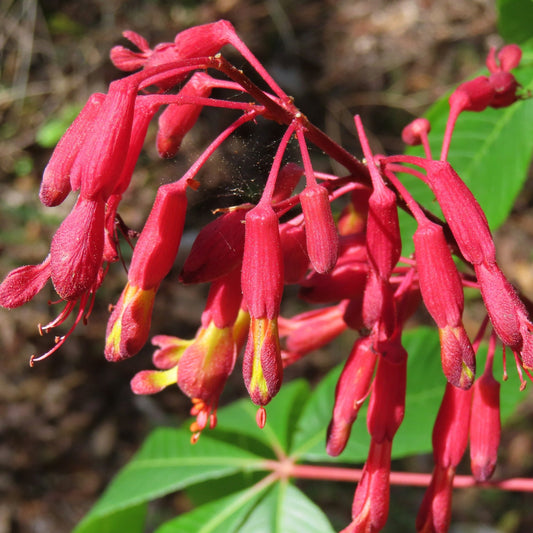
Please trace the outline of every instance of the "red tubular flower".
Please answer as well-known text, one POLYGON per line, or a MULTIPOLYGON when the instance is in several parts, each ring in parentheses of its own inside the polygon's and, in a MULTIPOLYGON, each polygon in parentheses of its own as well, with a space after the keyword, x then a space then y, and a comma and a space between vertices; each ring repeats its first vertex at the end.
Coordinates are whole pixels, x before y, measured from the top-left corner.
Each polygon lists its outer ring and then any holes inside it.
POLYGON ((143 371, 137 374, 131 382, 132 390, 138 394, 152 394, 158 392, 170 384, 177 383, 181 390, 192 399, 193 407, 190 413, 198 419, 191 425, 193 443, 197 441, 201 432, 209 422, 210 429, 216 425, 216 413, 219 397, 226 381, 234 367, 236 356, 242 345, 241 336, 242 322, 248 323, 239 312, 240 296, 240 274, 238 270, 214 282, 211 286, 205 309, 202 315, 202 324, 193 340, 189 341, 164 335, 154 337, 151 342, 160 348, 153 353, 153 363, 160 371, 143 371))
POLYGON ((343 301, 338 305, 306 312, 288 319, 279 318, 278 323, 280 337, 285 337, 285 350, 282 354, 284 367, 299 359, 308 353, 324 346, 340 335, 348 327, 344 321, 343 316, 347 301, 343 301))
POLYGON ((351 432, 351 428, 357 417, 358 413, 370 391, 371 384, 378 355, 373 348, 373 339, 369 337, 360 337, 355 342, 337 383, 335 393, 335 402, 331 421, 328 428, 326 446, 327 453, 332 456, 337 456, 344 450, 351 432))
POLYGON ((369 263, 369 276, 363 300, 363 318, 366 327, 371 330, 375 328, 381 331, 386 338, 391 335, 394 329, 395 315, 392 303, 392 290, 389 285, 389 278, 400 257, 402 247, 397 209, 397 201, 396 196, 386 185, 375 163, 360 117, 357 114, 354 118, 360 141, 367 163, 373 187, 369 200, 369 207, 366 234, 366 244, 369 263))
POLYGON ((186 348, 179 361, 177 383, 181 390, 194 401, 195 405, 194 409, 197 420, 191 429, 195 433, 203 430, 210 418, 210 429, 216 425, 216 411, 220 395, 227 380, 233 369, 237 355, 236 345, 231 326, 220 328, 212 322, 206 327, 202 327, 191 345, 186 348))
MULTIPOLYGON (((193 27, 180 32, 176 35, 173 43, 162 43, 151 49, 145 39, 134 32, 129 31, 123 33, 124 37, 138 47, 141 52, 135 52, 118 45, 112 49, 110 56, 113 63, 117 68, 127 71, 133 71, 143 67, 147 69, 153 67, 186 59, 215 55, 224 45, 234 40, 236 36, 234 28, 228 21, 220 20, 216 22, 193 27)), ((187 72, 158 84, 161 89, 168 89, 186 77, 187 72)))
POLYGON ((428 221, 419 225, 414 235, 415 252, 417 261, 417 268, 421 293, 426 307, 438 326, 441 342, 441 355, 443 370, 449 382, 456 387, 467 388, 472 384, 475 372, 475 355, 462 322, 462 314, 464 306, 464 296, 461 280, 452 257, 441 226, 428 221))
POLYGON ((472 474, 477 481, 484 482, 490 479, 496 467, 498 449, 500 441, 501 431, 500 408, 500 384, 494 377, 492 371, 492 361, 493 353, 489 354, 485 371, 474 383, 471 411, 470 426, 470 454, 472 474))
POLYGON ((238 267, 241 263, 244 251, 245 231, 244 219, 250 207, 243 207, 234 209, 223 214, 202 228, 195 240, 180 275, 180 281, 187 284, 213 281, 238 267))
POLYGON ((251 318, 249 334, 243 362, 243 376, 252 401, 261 406, 266 405, 279 390, 282 379, 282 365, 277 324, 277 320, 283 288, 283 265, 277 215, 269 205, 261 203, 246 214, 246 230, 241 282, 243 298, 251 318))
POLYGON ((488 264, 482 263, 474 266, 480 287, 483 300, 492 324, 496 333, 503 343, 510 347, 515 353, 520 354, 521 361, 526 369, 533 369, 533 326, 529 320, 525 306, 510 283, 506 278, 496 263, 488 264))
POLYGON ((367 418, 368 429, 372 438, 369 452, 362 476, 355 493, 352 509, 353 522, 350 531, 359 532, 378 532, 384 527, 388 516, 389 498, 389 482, 392 442, 393 438, 403 419, 405 408, 407 354, 398 341, 391 340, 391 347, 397 354, 398 363, 392 361, 385 355, 379 356, 378 365, 372 390, 367 418))
POLYGON ((392 442, 386 439, 380 443, 372 438, 367 459, 364 466, 362 475, 357 487, 352 507, 352 523, 340 533, 376 533, 382 530, 385 525, 388 516, 390 487, 389 480, 391 465, 391 454, 392 442))
POLYGON ((273 319, 278 317, 283 288, 283 265, 280 240, 278 218, 276 214, 270 206, 260 203, 247 213, 245 219, 245 239, 241 281, 244 300, 251 317, 273 319))
POLYGON ((465 259, 474 265, 484 262, 489 263, 495 263, 495 249, 492 237, 485 214, 474 196, 449 163, 444 161, 428 161, 426 167, 428 184, 433 191, 454 236, 461 252, 465 259), (460 208, 457 206, 460 199, 460 208))
POLYGON ((308 255, 312 265, 316 272, 321 273, 326 273, 332 270, 337 260, 338 252, 338 234, 332 214, 327 190, 321 185, 315 185, 306 187, 300 194, 300 200, 305 222, 307 249, 308 255))
POLYGON ((71 184, 73 189, 81 188, 80 194, 85 198, 94 200, 99 199, 106 200, 111 195, 122 172, 130 143, 137 93, 137 84, 132 82, 129 77, 114 81, 110 84, 108 93, 98 113, 93 122, 93 126, 86 138, 72 167, 71 176, 71 184))
POLYGON ((63 300, 75 300, 95 287, 102 265, 104 242, 105 205, 102 199, 92 200, 80 196, 76 204, 70 213, 64 220, 54 235, 50 246, 50 260, 51 278, 57 293, 63 300))
POLYGON ((135 166, 137 162, 145 140, 148 127, 154 115, 159 108, 159 104, 150 102, 150 96, 141 96, 136 99, 135 103, 134 114, 128 148, 125 160, 118 179, 115 184, 112 191, 114 195, 122 195, 127 189, 130 183, 135 166))
POLYGON ((425 532, 445 533, 449 530, 453 481, 455 470, 467 448, 471 407, 471 402, 473 387, 465 391, 447 383, 444 395, 433 430, 433 453, 435 465, 431 483, 426 492, 417 517, 416 526, 418 532, 425 532))
MULTIPOLYGON (((159 117, 158 121, 157 146, 158 151, 161 157, 168 158, 174 157, 177 153, 185 136, 195 124, 204 106, 193 104, 170 104, 159 117)), ((187 97, 192 96, 209 97, 212 91, 212 86, 213 78, 204 72, 196 72, 178 93, 178 97, 187 97)))
POLYGON ((386 439, 392 441, 395 434, 403 420, 405 409, 405 400, 407 365, 407 353, 400 343, 399 339, 393 338, 389 342, 379 358, 377 369, 369 405, 367 420, 368 429, 370 434, 378 443, 386 439), (394 358, 389 357, 389 352, 395 354, 394 358))
POLYGON ((283 262, 284 280, 286 284, 293 284, 301 282, 309 267, 309 258, 307 254, 305 228, 302 223, 295 225, 290 221, 280 225, 280 239, 283 257, 283 262))
POLYGON ((426 490, 425 494, 416 519, 416 531, 419 533, 448 533, 450 525, 453 482, 455 474, 455 467, 444 467, 436 465, 433 472, 430 484, 426 490))
POLYGON ((128 274, 128 282, 108 322, 105 352, 106 358, 111 361, 118 361, 135 355, 147 341, 155 295, 160 283, 170 270, 176 257, 183 230, 187 201, 185 192, 188 182, 180 181, 159 187, 153 207, 135 248, 128 274))
POLYGON ((70 173, 75 160, 84 142, 92 127, 96 117, 106 96, 100 93, 94 93, 89 99, 74 121, 58 142, 43 173, 39 196, 42 203, 48 207, 60 205, 71 190, 70 173))

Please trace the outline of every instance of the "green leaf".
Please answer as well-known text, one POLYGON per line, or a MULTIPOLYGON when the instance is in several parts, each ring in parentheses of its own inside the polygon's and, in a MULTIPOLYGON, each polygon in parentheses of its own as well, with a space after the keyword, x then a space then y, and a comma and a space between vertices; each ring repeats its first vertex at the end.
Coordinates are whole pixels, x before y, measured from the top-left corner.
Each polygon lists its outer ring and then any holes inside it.
POLYGON ((238 531, 240 533, 303 533, 333 533, 333 528, 320 508, 318 507, 298 489, 290 484, 281 482, 276 484, 261 501, 238 531))
POLYGON ((309 386, 304 379, 293 381, 284 385, 278 395, 266 406, 267 416, 267 422, 263 429, 258 428, 256 421, 257 406, 252 403, 249 399, 241 400, 218 411, 218 422, 213 437, 217 439, 217 431, 228 431, 238 435, 245 435, 253 438, 263 443, 274 450, 279 450, 288 453, 295 423, 303 406, 309 397, 310 391, 309 386))
POLYGON ((498 30, 501 36, 509 43, 515 43, 519 44, 525 42, 533 37, 533 0, 498 0, 497 4, 498 12, 498 30))
POLYGON ((246 450, 202 436, 196 445, 190 445, 190 431, 162 428, 154 431, 148 438, 138 453, 118 474, 100 499, 78 527, 75 533, 94 531, 99 531, 97 525, 102 520, 120 511, 154 499, 201 481, 229 476, 239 471, 263 470, 262 459, 246 450))
POLYGON ((270 485, 259 483, 254 486, 203 505, 187 513, 167 522, 157 529, 155 533, 236 533, 241 530, 241 525, 254 506, 270 485))
MULTIPOLYGON (((520 191, 526 180, 533 152, 533 99, 518 101, 509 107, 501 109, 488 109, 480 113, 466 112, 460 115, 452 139, 448 160, 468 186, 484 210, 490 226, 493 230, 503 223, 509 214, 520 191)), ((449 110, 448 94, 431 107, 426 116, 431 122, 430 144, 434 158, 439 156, 449 110)), ((416 200, 440 216, 440 212, 431 191, 423 182, 413 177, 402 173, 401 180, 416 200)), ((523 61, 524 66, 513 71, 525 90, 533 90, 533 52, 525 50, 523 61)), ((412 218, 400 212, 400 219, 404 246, 403 255, 409 255, 413 250, 411 238, 416 226, 412 218)), ((424 156, 423 149, 419 147, 412 147, 405 152, 410 155, 424 156)))
POLYGON ((75 530, 76 533, 115 533, 118 531, 126 531, 129 533, 143 533, 147 509, 146 503, 127 508, 89 521, 83 521, 75 530))

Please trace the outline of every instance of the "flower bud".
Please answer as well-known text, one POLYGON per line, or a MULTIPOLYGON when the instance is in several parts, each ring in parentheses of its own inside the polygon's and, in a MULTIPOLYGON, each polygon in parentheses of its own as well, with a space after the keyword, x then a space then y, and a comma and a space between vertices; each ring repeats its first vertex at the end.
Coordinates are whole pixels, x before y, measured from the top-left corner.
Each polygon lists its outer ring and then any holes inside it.
POLYGON ((422 139, 428 135, 431 129, 430 122, 425 118, 417 118, 407 125, 402 131, 401 135, 403 142, 410 146, 414 146, 422 144, 422 139))
POLYGON ((313 185, 305 188, 300 195, 300 200, 304 216, 305 224, 307 248, 308 255, 312 265, 316 272, 321 273, 326 273, 332 270, 337 260, 338 252, 338 234, 332 214, 327 190, 322 185, 313 185))
POLYGON ((187 284, 213 281, 240 266, 243 257, 245 229, 244 219, 249 209, 242 208, 226 212, 202 228, 195 239, 190 252, 184 264, 180 277, 180 281, 187 284))
POLYGON ((351 432, 351 428, 357 417, 359 411, 369 393, 378 355, 372 346, 373 341, 372 337, 360 337, 355 342, 337 383, 335 393, 335 402, 331 421, 328 428, 326 447, 327 453, 332 456, 337 456, 344 450, 351 432))
POLYGON ((301 282, 309 267, 309 258, 307 254, 305 228, 303 224, 295 225, 290 222, 287 222, 280 225, 280 239, 283 257, 284 280, 286 284, 298 283, 301 282))
POLYGON ((488 107, 494 97, 495 92, 493 87, 490 83, 488 77, 484 76, 479 76, 471 80, 460 84, 449 97, 449 103, 452 114, 456 115, 463 111, 482 111, 488 107))
POLYGON ((353 523, 343 531, 357 533, 382 531, 388 518, 389 505, 391 454, 392 442, 386 439, 381 443, 372 438, 368 455, 361 478, 356 489, 352 506, 352 513, 353 523))
POLYGON ((518 96, 516 93, 519 85, 514 75, 506 71, 499 71, 501 72, 496 72, 490 75, 489 80, 495 92, 494 97, 490 105, 492 108, 499 108, 506 107, 518 100, 518 96))
POLYGON ((477 481, 484 482, 490 479, 496 466, 497 456, 501 433, 500 408, 500 383, 494 379, 491 371, 486 371, 474 382, 470 424, 470 453, 472 474, 477 481))
MULTIPOLYGON (((193 104, 179 104, 175 103, 168 106, 159 117, 158 121, 157 144, 157 148, 161 157, 166 158, 171 158, 175 156, 179 150, 182 140, 195 124, 200 114, 203 109, 203 105, 193 104)), ((178 93, 177 97, 188 97, 192 96, 209 97, 212 91, 212 78, 204 72, 196 72, 178 93)))

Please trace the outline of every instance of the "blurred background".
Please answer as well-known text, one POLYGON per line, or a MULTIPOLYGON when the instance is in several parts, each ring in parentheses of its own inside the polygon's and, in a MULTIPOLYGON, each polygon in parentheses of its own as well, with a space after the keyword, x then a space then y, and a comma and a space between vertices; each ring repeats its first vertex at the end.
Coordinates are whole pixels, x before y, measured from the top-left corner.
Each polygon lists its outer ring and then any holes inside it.
MULTIPOLYGON (((353 113, 361 114, 373 145, 383 152, 402 152, 401 128, 451 87, 480 67, 490 46, 502 44, 497 34, 495 2, 491 0, 262 0, 167 1, 159 0, 0 0, 0 276, 20 265, 38 263, 47 255, 51 237, 73 202, 52 209, 41 207, 38 198, 40 177, 58 137, 93 91, 105 92, 108 83, 120 75, 108 59, 109 49, 116 44, 127 45, 120 32, 127 29, 141 33, 151 45, 172 40, 177 32, 187 27, 224 18, 231 21, 244 41, 313 122, 353 153, 361 155, 353 129, 353 113)), ((28 305, 13 311, 0 310, 0 532, 41 533, 69 531, 81 519, 117 470, 127 462, 152 427, 161 424, 177 425, 188 416, 189 401, 174 388, 153 397, 133 397, 128 382, 137 371, 150 367, 151 346, 132 360, 111 366, 103 357, 104 332, 110 303, 115 303, 126 280, 123 268, 114 264, 98 297, 88 325, 79 327, 59 352, 30 370, 29 356, 46 352, 53 344, 53 336, 39 337, 37 324, 50 322, 62 305, 47 305, 54 293, 48 287, 28 305)), ((246 131, 230 140, 201 173, 202 193, 194 196, 185 234, 185 246, 216 204, 230 205, 253 199, 259 182, 265 178, 281 129, 265 124, 249 139, 246 131)), ((159 184, 180 177, 207 143, 230 121, 224 113, 209 113, 200 119, 175 159, 162 162, 155 149, 155 126, 151 130, 120 214, 131 228, 141 229, 159 184)), ((459 531, 525 532, 533 530, 532 496, 465 489, 456 494, 453 521, 459 531)), ((532 190, 526 188, 509 222, 497 234, 503 268, 531 299, 533 292, 530 251, 533 243, 532 190)), ((152 332, 193 337, 204 303, 205 287, 178 287, 180 259, 160 290, 153 317, 152 332)), ((532 403, 527 400, 505 430, 501 476, 533 475, 532 403)), ((303 485, 339 529, 348 523, 353 485, 321 483, 303 485)), ((410 531, 423 491, 393 488, 389 531, 410 531)), ((347 354, 324 350, 310 356, 288 374, 316 381, 347 354)), ((188 500, 179 494, 158 503, 153 513, 168 517, 188 509, 188 500)), ((246 394, 237 369, 222 399, 222 404, 246 394)), ((223 51, 241 67, 242 62, 229 47, 223 51)), ((318 156, 324 171, 337 170, 318 156)), ((408 469, 408 461, 394 467, 408 469)))

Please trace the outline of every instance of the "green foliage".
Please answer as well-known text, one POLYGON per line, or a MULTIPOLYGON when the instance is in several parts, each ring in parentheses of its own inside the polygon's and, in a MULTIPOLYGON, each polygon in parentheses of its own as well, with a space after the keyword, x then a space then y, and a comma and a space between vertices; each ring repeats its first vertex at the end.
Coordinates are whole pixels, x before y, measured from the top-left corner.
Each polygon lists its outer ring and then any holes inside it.
MULTIPOLYGON (((362 463, 367 455, 369 439, 365 426, 365 409, 360 415, 354 426, 348 447, 339 458, 329 457, 325 451, 324 442, 333 404, 336 381, 341 370, 340 366, 331 371, 315 390, 311 392, 305 380, 297 380, 285 385, 267 408, 268 416, 266 427, 261 431, 255 423, 256 407, 248 400, 240 400, 220 410, 218 428, 201 437, 196 445, 190 445, 190 433, 186 426, 180 429, 158 428, 150 435, 141 449, 116 477, 96 505, 76 529, 74 533, 93 533, 105 531, 144 531, 138 524, 143 521, 146 503, 162 496, 190 487, 192 495, 202 493, 201 506, 161 525, 156 533, 183 533, 192 531, 204 533, 243 533, 249 531, 270 533, 325 532, 333 531, 322 511, 299 490, 287 481, 272 475, 272 459, 281 455, 296 463, 309 464, 328 462, 362 463), (134 519, 138 520, 136 528, 132 526, 134 519)), ((431 430, 444 388, 445 379, 441 370, 438 335, 433 328, 420 328, 404 334, 403 343, 409 354, 409 361, 405 419, 394 441, 393 458, 431 451, 431 430)), ((511 372, 509 382, 504 385, 502 397, 502 417, 508 417, 522 398, 517 377, 511 372)), ((501 363, 495 367, 497 375, 502 373, 501 363)), ((479 362, 482 366, 485 351, 481 350, 479 362)))
POLYGON ((533 38, 533 0, 498 0, 497 4, 498 12, 498 29, 501 36, 509 43, 515 43, 519 44, 524 43, 533 38))

